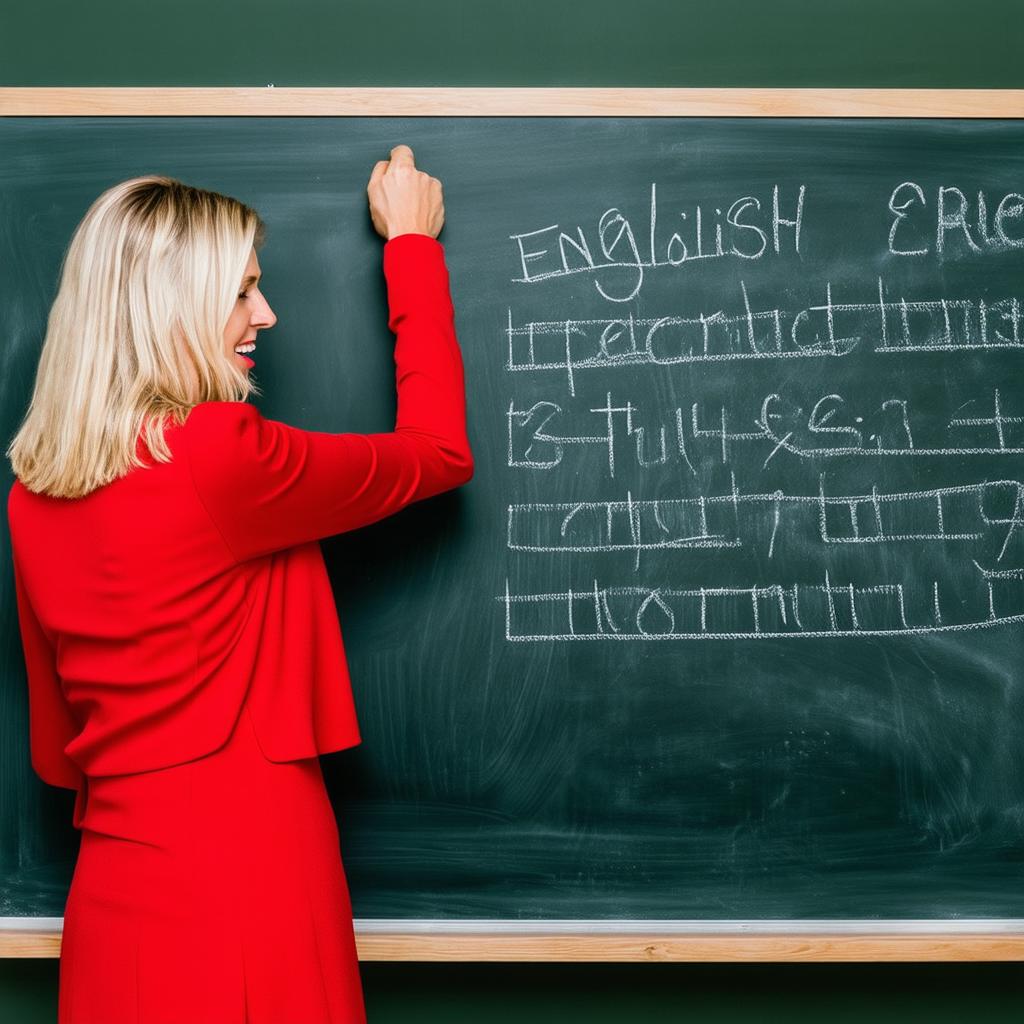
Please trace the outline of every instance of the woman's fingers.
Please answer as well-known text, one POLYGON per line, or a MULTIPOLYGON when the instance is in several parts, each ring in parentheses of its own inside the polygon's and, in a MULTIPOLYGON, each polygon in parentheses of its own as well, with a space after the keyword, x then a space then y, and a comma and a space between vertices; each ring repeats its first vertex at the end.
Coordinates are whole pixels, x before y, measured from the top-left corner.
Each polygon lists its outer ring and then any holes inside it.
POLYGON ((404 167, 415 168, 413 151, 408 145, 400 144, 392 148, 389 170, 404 167))
POLYGON ((379 181, 380 177, 385 173, 390 162, 386 160, 380 160, 375 164, 370 177, 367 188, 368 190, 379 181))

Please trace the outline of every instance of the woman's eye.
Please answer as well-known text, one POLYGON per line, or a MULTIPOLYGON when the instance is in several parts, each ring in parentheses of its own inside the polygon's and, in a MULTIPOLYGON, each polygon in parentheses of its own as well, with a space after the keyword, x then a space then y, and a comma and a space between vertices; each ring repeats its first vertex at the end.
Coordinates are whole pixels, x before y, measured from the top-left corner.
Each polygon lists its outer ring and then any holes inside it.
POLYGON ((248 292, 246 291, 241 293, 240 293, 238 297, 243 299, 248 297, 248 292))

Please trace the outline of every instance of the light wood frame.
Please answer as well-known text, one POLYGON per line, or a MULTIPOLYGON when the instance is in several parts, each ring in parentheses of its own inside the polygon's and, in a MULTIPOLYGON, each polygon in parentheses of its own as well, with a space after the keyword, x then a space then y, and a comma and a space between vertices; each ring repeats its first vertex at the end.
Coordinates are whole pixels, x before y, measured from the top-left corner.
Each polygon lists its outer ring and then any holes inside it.
MULTIPOLYGON (((534 962, 904 962, 947 961, 1017 962, 1024 959, 1024 919, 937 921, 782 921, 502 920, 354 920, 359 959, 363 961, 534 962)), ((0 918, 0 958, 59 958, 63 918, 0 918)))
POLYGON ((636 88, 447 88, 371 87, 277 88, 269 83, 262 87, 195 88, 177 87, 153 88, 87 87, 0 88, 0 116, 594 116, 903 117, 912 118, 1024 118, 1024 89, 636 88))
MULTIPOLYGON (((0 87, 0 116, 341 116, 510 116, 962 118, 1024 118, 1024 89, 536 88, 437 88, 379 87, 277 88, 269 82, 262 88, 152 88, 0 87)), ((791 962, 800 961, 1024 961, 1024 919, 943 921, 688 921, 356 920, 358 956, 365 961, 791 962)), ((59 957, 63 918, 0 918, 0 957, 59 957)))

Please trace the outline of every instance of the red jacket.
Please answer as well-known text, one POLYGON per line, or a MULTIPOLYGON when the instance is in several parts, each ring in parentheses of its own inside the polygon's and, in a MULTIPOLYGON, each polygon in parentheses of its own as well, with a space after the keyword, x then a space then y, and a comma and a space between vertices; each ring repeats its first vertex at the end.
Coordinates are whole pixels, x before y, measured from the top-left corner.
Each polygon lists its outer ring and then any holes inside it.
POLYGON ((82 791, 82 776, 131 773, 178 764, 211 753, 227 740, 247 694, 261 746, 270 761, 287 761, 350 747, 360 742, 337 611, 318 540, 374 521, 471 479, 473 462, 466 434, 464 381, 442 244, 425 234, 403 234, 384 243, 383 259, 395 353, 398 406, 394 433, 364 434, 304 431, 266 418, 248 402, 203 402, 192 409, 185 424, 166 428, 173 461, 135 470, 80 499, 58 499, 29 492, 17 479, 9 492, 8 511, 19 619, 27 672, 32 766, 46 783, 82 791))

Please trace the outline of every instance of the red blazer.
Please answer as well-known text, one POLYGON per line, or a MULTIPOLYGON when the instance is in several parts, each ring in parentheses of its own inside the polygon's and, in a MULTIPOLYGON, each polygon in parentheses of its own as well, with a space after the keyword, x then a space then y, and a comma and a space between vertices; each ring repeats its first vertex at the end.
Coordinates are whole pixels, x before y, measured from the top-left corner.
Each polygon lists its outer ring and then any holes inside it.
POLYGON ((474 465, 466 434, 464 380, 442 244, 427 235, 405 233, 384 243, 383 262, 395 351, 398 406, 394 433, 364 434, 305 431, 264 417, 249 403, 212 401, 195 405, 184 424, 166 428, 173 461, 137 469, 80 499, 57 499, 28 491, 17 479, 9 492, 8 511, 19 621, 27 671, 32 767, 46 783, 79 790, 78 818, 85 775, 123 774, 170 766, 210 753, 226 741, 247 695, 261 747, 271 761, 293 760, 350 747, 361 742, 336 609, 318 539, 375 522, 411 503, 469 481, 474 465))

